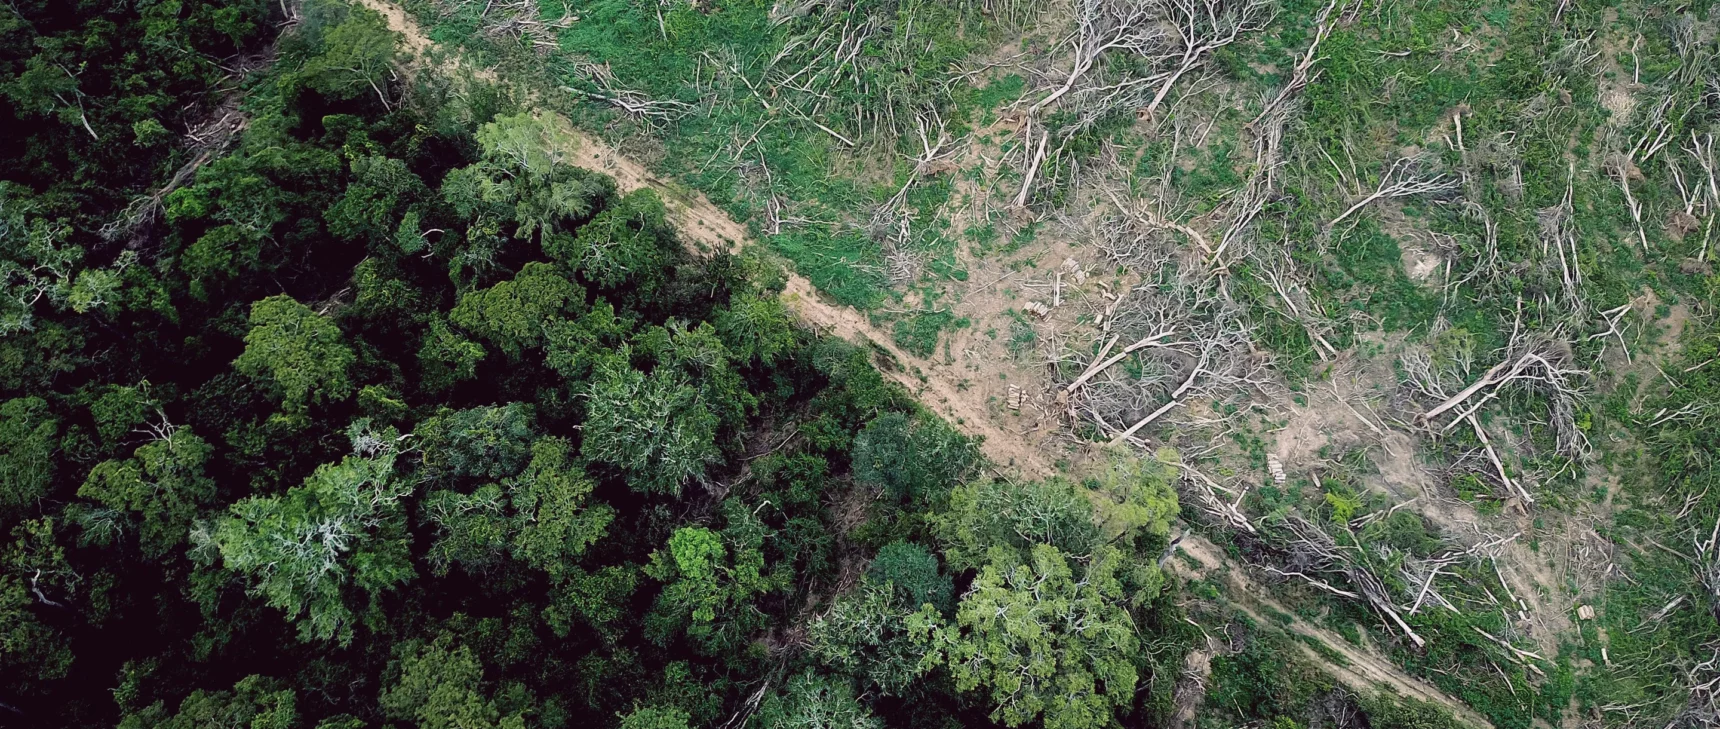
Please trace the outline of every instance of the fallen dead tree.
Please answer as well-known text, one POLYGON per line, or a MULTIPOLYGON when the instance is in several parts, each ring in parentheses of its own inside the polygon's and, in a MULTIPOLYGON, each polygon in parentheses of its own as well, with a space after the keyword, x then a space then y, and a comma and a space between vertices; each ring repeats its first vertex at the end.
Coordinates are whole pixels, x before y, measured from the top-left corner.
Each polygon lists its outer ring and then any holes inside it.
POLYGON ((1262 29, 1274 16, 1276 5, 1268 0, 1075 0, 1075 29, 1067 41, 1069 62, 1061 82, 1024 110, 1020 136, 1022 181, 1012 203, 1019 208, 1030 203, 1036 183, 1047 163, 1060 155, 1068 140, 1116 113, 1131 111, 1146 119, 1156 116, 1179 81, 1206 63, 1214 52, 1235 42, 1244 35, 1262 29), (1047 113, 1054 109, 1069 111, 1073 121, 1054 129, 1043 123, 1047 113), (1111 53, 1132 55, 1132 63, 1117 65, 1123 72, 1108 73, 1104 61, 1111 53))
POLYGON ((908 194, 920 180, 936 171, 956 153, 960 145, 954 143, 942 116, 933 109, 916 115, 916 129, 920 145, 920 153, 911 158, 914 163, 906 180, 894 195, 875 209, 865 228, 869 238, 879 243, 884 255, 887 278, 892 286, 905 285, 917 279, 924 264, 922 247, 915 244, 912 213, 907 204, 908 194))
POLYGON ((1415 157, 1405 157, 1392 162, 1381 175, 1380 180, 1375 190, 1361 198, 1325 226, 1329 232, 1340 223, 1365 207, 1379 200, 1413 196, 1442 194, 1453 192, 1461 188, 1462 180, 1460 176, 1442 173, 1428 174, 1429 162, 1415 157))
POLYGON ((1101 217, 1092 230, 1116 263, 1139 272, 1139 282, 1125 291, 1103 293, 1096 353, 1061 387, 1070 420, 1090 419, 1111 442, 1138 441, 1139 432, 1192 403, 1238 402, 1272 390, 1266 359, 1253 348, 1251 328, 1240 305, 1230 297, 1222 282, 1205 275, 1196 258, 1183 266, 1177 260, 1183 249, 1163 235, 1167 228, 1154 218, 1138 215, 1121 218, 1101 217))
POLYGON ((1492 474, 1508 492, 1532 504, 1536 499, 1522 479, 1514 478, 1479 417, 1485 407, 1513 389, 1541 395, 1549 402, 1548 421, 1554 432, 1557 454, 1571 459, 1581 458, 1589 452, 1590 443, 1576 421, 1578 406, 1589 373, 1575 365, 1568 343, 1554 334, 1524 334, 1520 330, 1499 361, 1453 393, 1456 383, 1470 377, 1467 356, 1456 362, 1438 363, 1425 348, 1412 348, 1399 360, 1405 375, 1405 384, 1417 394, 1435 402, 1414 417, 1414 421, 1442 435, 1462 426, 1473 432, 1492 474))
MULTIPOLYGON (((1418 647, 1425 647, 1426 641, 1405 620, 1393 602, 1384 582, 1374 572, 1372 567, 1356 553, 1356 548, 1340 545, 1328 533, 1299 516, 1289 514, 1278 525, 1288 541, 1286 547, 1292 557, 1292 564, 1305 565, 1309 569, 1341 575, 1374 610, 1386 618, 1418 647)), ((1427 582, 1431 589, 1431 577, 1427 582)))
POLYGON ((641 92, 621 87, 607 63, 600 64, 576 59, 572 64, 577 78, 584 82, 583 87, 563 87, 568 91, 614 107, 639 120, 657 123, 672 121, 697 111, 697 107, 688 103, 671 99, 653 99, 641 92))

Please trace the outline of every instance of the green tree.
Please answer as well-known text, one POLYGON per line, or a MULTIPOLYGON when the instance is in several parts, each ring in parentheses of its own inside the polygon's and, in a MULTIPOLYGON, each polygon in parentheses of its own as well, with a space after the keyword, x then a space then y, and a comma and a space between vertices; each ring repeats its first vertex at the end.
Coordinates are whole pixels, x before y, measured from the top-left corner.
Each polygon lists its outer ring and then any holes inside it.
POLYGON ((887 413, 872 420, 855 438, 851 454, 855 477, 860 483, 882 489, 894 499, 923 500, 940 494, 971 475, 979 464, 979 454, 973 443, 930 416, 887 413))
POLYGON ((392 108, 393 104, 388 88, 397 57, 398 36, 387 28, 383 20, 377 13, 361 6, 352 6, 347 17, 321 38, 321 53, 308 59, 297 73, 297 78, 306 86, 334 99, 348 100, 372 93, 385 108, 392 108))
POLYGON ((662 551, 654 552, 647 573, 659 580, 674 580, 676 599, 687 604, 694 620, 705 622, 713 621, 726 599, 727 586, 723 582, 727 552, 718 533, 702 527, 685 527, 676 530, 669 540, 667 559, 662 551))
POLYGON ((137 259, 133 252, 122 253, 111 269, 81 268, 84 252, 80 247, 67 241, 74 231, 65 222, 47 219, 36 214, 34 204, 19 187, 9 182, 0 181, 0 339, 35 327, 38 305, 45 303, 80 314, 104 307, 115 299, 121 284, 120 274, 137 259))
POLYGON ((667 268, 679 253, 674 231, 666 219, 666 208, 653 190, 641 189, 627 194, 579 228, 575 238, 546 241, 546 253, 577 271, 600 288, 613 291, 625 288, 648 300, 663 283, 667 268))
POLYGON ((0 524, 10 523, 20 509, 46 496, 54 475, 56 463, 55 456, 59 445, 57 420, 50 415, 47 403, 38 397, 8 399, 0 405, 0 524))
POLYGON ((613 180, 581 170, 571 163, 578 150, 577 138, 568 122, 554 115, 521 114, 500 116, 478 128, 477 139, 484 153, 480 162, 451 172, 443 182, 442 195, 458 216, 475 220, 478 227, 511 221, 515 224, 514 237, 525 240, 540 235, 547 241, 550 233, 591 215, 614 191, 613 180))
POLYGON ((868 570, 868 577, 877 584, 890 585, 914 610, 923 604, 930 604, 945 614, 953 608, 953 584, 951 578, 941 572, 937 557, 924 547, 915 543, 897 541, 884 546, 875 556, 868 570))
POLYGON ((489 288, 464 294, 450 314, 450 320, 458 326, 494 344, 508 356, 516 358, 526 349, 542 346, 546 327, 578 311, 584 304, 584 294, 578 285, 567 279, 551 264, 535 262, 526 264, 512 280, 499 283, 489 288))
POLYGON ((731 500, 724 507, 728 524, 720 534, 704 527, 682 527, 671 536, 666 550, 655 551, 645 569, 646 575, 665 583, 647 623, 647 634, 660 643, 666 642, 669 636, 684 630, 706 653, 719 654, 744 642, 763 621, 763 614, 754 603, 758 596, 781 587, 783 576, 767 572, 762 548, 768 534, 756 517, 740 502, 731 500))
POLYGON ((615 516, 615 510, 606 504, 590 502, 595 485, 574 462, 571 445, 564 439, 544 437, 533 444, 531 461, 523 473, 507 482, 508 493, 517 524, 512 543, 513 555, 528 565, 557 576, 572 570, 574 561, 602 537, 615 516))
POLYGON ((1134 546, 1145 536, 1146 542, 1143 546, 1151 550, 1159 550, 1169 537, 1171 524, 1180 512, 1173 481, 1175 473, 1172 464, 1175 454, 1168 451, 1162 452, 1155 458, 1142 458, 1121 445, 1108 452, 1109 463, 1097 476, 1098 493, 1105 497, 1098 500, 1098 514, 1103 540, 1134 546))
POLYGON ((532 456, 532 443, 536 436, 531 405, 516 402, 504 405, 442 411, 420 424, 414 433, 421 454, 423 475, 436 479, 467 478, 498 479, 518 473, 532 456))
POLYGON ((37 218, 26 218, 22 211, 28 208, 10 183, 0 184, 0 337, 33 328, 38 301, 59 299, 61 287, 72 279, 75 264, 82 258, 80 251, 61 242, 70 232, 69 227, 37 218))
MULTIPOLYGON (((343 198, 325 213, 330 232, 347 239, 375 242, 392 240, 397 230, 395 221, 403 219, 408 205, 428 197, 429 191, 421 179, 412 173, 404 161, 376 155, 355 156, 349 163, 354 180, 347 185, 343 198)), ((403 251, 410 254, 416 250, 403 251)))
POLYGON ((797 333, 792 315, 785 307, 780 299, 774 296, 757 296, 731 301, 729 307, 718 313, 715 319, 716 329, 727 347, 741 364, 756 361, 767 366, 773 365, 779 356, 792 350, 797 343, 797 333))
POLYGON ((215 482, 205 475, 205 467, 213 453, 213 447, 186 428, 172 428, 161 432, 158 438, 138 448, 130 459, 105 461, 94 467, 78 492, 78 496, 96 501, 106 508, 89 511, 81 519, 87 539, 106 545, 127 528, 119 514, 131 513, 138 522, 139 544, 146 557, 155 558, 184 543, 194 520, 215 495, 215 482))
POLYGON ((234 363, 240 372, 270 382, 282 396, 284 407, 289 410, 302 410, 313 404, 345 399, 354 390, 348 373, 355 360, 354 352, 343 342, 340 330, 333 322, 288 296, 276 295, 253 303, 250 317, 251 329, 245 338, 245 350, 234 363))
POLYGON ((148 393, 148 382, 136 387, 106 386, 89 402, 88 406, 99 436, 107 444, 116 445, 122 441, 136 428, 146 421, 156 404, 148 393))
POLYGON ((436 536, 426 556, 436 574, 444 577, 455 563, 469 572, 479 573, 491 566, 505 553, 512 530, 502 489, 494 484, 484 486, 469 494, 451 490, 433 491, 425 497, 421 508, 426 522, 436 527, 436 536))
POLYGON ((398 672, 397 677, 381 693, 379 704, 389 718, 413 722, 422 729, 524 729, 525 721, 520 713, 505 713, 483 691, 483 666, 469 647, 462 645, 454 647, 450 638, 443 636, 428 644, 412 642, 400 648, 392 669, 398 672))
POLYGON ((181 703, 177 712, 168 717, 163 702, 159 701, 139 712, 127 715, 119 723, 119 729, 225 729, 243 727, 250 729, 292 729, 300 725, 294 692, 274 680, 254 675, 241 680, 229 691, 194 690, 181 703))
POLYGON ((799 674, 789 680, 782 690, 766 699, 747 725, 758 729, 883 729, 884 725, 856 698, 852 686, 839 679, 807 672, 799 674))
POLYGON ((585 549, 602 537, 615 512, 605 504, 586 505, 594 486, 569 459, 570 444, 558 438, 542 438, 532 446, 532 462, 522 473, 501 485, 486 485, 467 495, 451 490, 434 491, 425 499, 422 510, 426 521, 436 526, 438 536, 427 554, 437 574, 446 574, 450 565, 458 563, 469 571, 480 571, 505 554, 557 577, 569 574, 585 549))
POLYGON ((1087 555, 1100 541, 1100 532, 1094 521, 1094 506, 1087 496, 1072 483, 1059 477, 1041 482, 983 479, 961 485, 952 492, 948 510, 933 517, 934 528, 944 545, 944 556, 953 569, 973 569, 989 559, 989 551, 996 545, 1023 552, 1037 544, 1049 544, 1076 556, 1087 555))
POLYGON ((618 317, 613 306, 606 301, 600 301, 577 320, 564 320, 553 323, 546 328, 546 363, 569 382, 582 382, 590 378, 597 364, 612 355, 623 344, 634 322, 618 317))
POLYGON ((33 609, 37 601, 26 581, 8 572, 0 572, 0 675, 19 677, 20 681, 15 686, 19 694, 35 693, 40 688, 29 684, 57 681, 68 673, 74 658, 67 641, 52 628, 38 620, 33 609))
POLYGON ((678 495, 685 481, 703 477, 707 465, 719 458, 715 443, 717 418, 710 412, 690 378, 673 368, 659 367, 648 375, 630 367, 624 357, 609 357, 600 365, 588 390, 589 416, 583 426, 582 454, 588 459, 617 465, 629 474, 628 484, 636 491, 678 495))
POLYGON ((476 377, 477 366, 486 355, 484 348, 479 344, 468 339, 449 326, 445 319, 439 316, 432 320, 424 335, 417 356, 420 366, 420 386, 429 393, 444 392, 460 382, 476 377))
POLYGON ((394 474, 399 439, 392 429, 373 433, 362 420, 349 430, 355 453, 338 463, 321 465, 304 483, 279 496, 254 496, 238 502, 211 529, 192 534, 200 546, 212 547, 227 569, 250 578, 253 592, 297 622, 301 639, 352 641, 352 616, 341 590, 347 581, 368 593, 391 589, 413 577, 399 501, 411 491, 411 484, 394 474))
POLYGON ((949 670, 959 691, 984 691, 993 707, 991 718, 1013 728, 1040 719, 1047 729, 1096 729, 1114 724, 1114 712, 1132 705, 1138 677, 1134 662, 1138 643, 1134 626, 1123 605, 1123 588, 1115 574, 1123 563, 1122 553, 1110 548, 1100 548, 1078 578, 1067 555, 1051 545, 1039 544, 1025 562, 1012 550, 997 548, 959 604, 955 622, 945 625, 926 608, 912 620, 917 636, 928 643, 927 664, 941 664, 949 670))
POLYGON ((901 696, 929 669, 921 663, 925 653, 925 643, 914 640, 908 620, 924 603, 911 603, 891 584, 868 576, 859 586, 835 600, 827 611, 813 620, 807 628, 808 652, 824 666, 862 680, 885 695, 901 696))
POLYGON ((563 637, 569 634, 576 620, 594 629, 608 644, 613 645, 621 636, 625 621, 633 615, 630 599, 639 584, 641 572, 637 565, 628 564, 604 567, 591 573, 574 566, 562 569, 552 590, 549 603, 544 610, 545 621, 558 636, 563 637))
POLYGON ((653 707, 638 708, 621 717, 620 729, 689 729, 690 716, 683 710, 672 707, 653 707))

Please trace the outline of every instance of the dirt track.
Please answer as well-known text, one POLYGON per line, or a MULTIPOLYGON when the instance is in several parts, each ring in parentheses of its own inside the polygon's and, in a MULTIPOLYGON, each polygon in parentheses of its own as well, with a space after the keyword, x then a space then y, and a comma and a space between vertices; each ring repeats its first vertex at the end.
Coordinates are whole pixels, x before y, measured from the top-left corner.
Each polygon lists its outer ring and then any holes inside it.
MULTIPOLYGON (((996 426, 984 403, 966 398, 950 380, 936 376, 935 365, 898 349, 889 335, 875 329, 860 312, 826 301, 807 279, 791 273, 782 296, 785 302, 806 325, 820 332, 871 345, 895 360, 881 363, 880 370, 914 394, 920 401, 971 434, 984 437, 982 448, 992 463, 1013 468, 1026 475, 1041 477, 1053 472, 1042 453, 1016 436, 996 426)), ((648 188, 657 192, 669 209, 671 220, 690 245, 707 250, 736 251, 752 243, 749 230, 707 200, 702 194, 659 178, 638 163, 626 157, 604 141, 573 130, 578 147, 572 155, 577 166, 611 175, 622 192, 648 188)), ((381 14, 390 28, 405 38, 403 46, 413 55, 424 60, 436 46, 412 17, 399 7, 383 0, 356 0, 360 4, 381 14)), ((485 81, 499 80, 492 70, 476 70, 472 76, 485 81)), ((459 62, 443 62, 443 69, 455 68, 459 62)))
MULTIPOLYGON (((1372 690, 1378 687, 1387 687, 1399 695, 1445 706, 1461 720, 1478 727, 1492 727, 1488 721, 1465 704, 1446 695, 1437 688, 1403 672, 1398 666, 1375 654, 1359 649, 1334 632, 1297 619, 1284 627, 1297 635, 1319 641, 1329 650, 1343 656, 1345 664, 1335 664, 1308 644, 1298 643, 1298 647, 1315 663, 1323 667, 1343 684, 1357 690, 1372 690)), ((1263 615, 1260 608, 1264 607, 1279 615, 1291 615, 1287 609, 1250 584, 1248 578, 1232 564, 1223 579, 1229 583, 1226 592, 1232 605, 1263 625, 1282 624, 1263 615)), ((1202 565, 1194 570, 1174 560, 1166 564, 1188 577, 1208 577, 1212 572, 1223 571, 1228 562, 1216 545, 1196 535, 1188 535, 1180 544, 1181 550, 1202 565)))
MULTIPOLYGON (((891 336, 874 328, 861 312, 824 300, 807 279, 791 273, 782 297, 807 327, 876 348, 895 361, 882 363, 879 369, 966 433, 984 438, 983 449, 990 461, 1026 477, 1043 477, 1054 473, 1043 451, 1019 434, 998 426, 983 397, 956 384, 959 380, 932 363, 906 353, 894 345, 891 336)), ((706 250, 735 251, 752 244, 750 231, 697 192, 661 179, 602 140, 574 131, 578 148, 572 156, 578 166, 613 176, 621 190, 655 189, 669 209, 672 222, 692 246, 706 250)), ((1374 691, 1383 686, 1399 694, 1448 707, 1459 718, 1475 726, 1492 728, 1488 722, 1466 705, 1398 668, 1388 660, 1355 648, 1334 633, 1297 620, 1287 629, 1318 641, 1345 658, 1348 665, 1334 664, 1310 646, 1299 644, 1310 660, 1356 691, 1374 691)), ((382 15, 390 28, 405 37, 404 48, 423 60, 436 45, 404 10, 384 0, 355 0, 382 15)), ((1252 588, 1241 571, 1231 564, 1227 574, 1239 608, 1266 625, 1256 606, 1264 605, 1284 615, 1289 613, 1252 588)), ((1184 551, 1203 565, 1199 575, 1225 566, 1227 562, 1217 546, 1192 534, 1181 542, 1184 551)), ((495 72, 483 68, 471 74, 482 81, 499 81, 495 72)), ((444 70, 458 66, 458 60, 443 63, 444 70)))

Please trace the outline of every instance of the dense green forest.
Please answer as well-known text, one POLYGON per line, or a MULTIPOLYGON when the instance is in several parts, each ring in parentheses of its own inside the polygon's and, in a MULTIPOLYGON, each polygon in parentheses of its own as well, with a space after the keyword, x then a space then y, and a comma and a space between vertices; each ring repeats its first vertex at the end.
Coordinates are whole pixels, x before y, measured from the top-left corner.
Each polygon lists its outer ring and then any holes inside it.
POLYGON ((262 0, 174 0, 118 4, 21 0, 0 15, 0 86, 7 98, 0 228, 5 295, 0 350, 0 725, 225 727, 940 726, 1030 723, 1069 729, 1162 717, 1187 633, 1157 565, 1177 508, 1163 465, 1122 454, 1100 479, 1026 483, 989 477, 974 445, 881 378, 865 349, 798 330, 776 296, 782 277, 764 258, 686 253, 653 193, 619 194, 610 178, 569 167, 566 123, 516 109, 495 92, 408 73, 378 16, 328 1, 283 11, 262 0))

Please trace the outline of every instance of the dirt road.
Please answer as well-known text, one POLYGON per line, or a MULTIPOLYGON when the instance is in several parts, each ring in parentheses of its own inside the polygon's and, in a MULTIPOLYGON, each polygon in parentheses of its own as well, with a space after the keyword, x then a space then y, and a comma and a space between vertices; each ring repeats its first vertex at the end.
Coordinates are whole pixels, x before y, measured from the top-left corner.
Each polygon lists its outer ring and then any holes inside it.
MULTIPOLYGON (((998 426, 983 397, 959 384, 961 379, 941 366, 909 354, 894 345, 892 337, 872 326, 862 313, 825 300, 804 277, 790 274, 782 299, 804 324, 820 332, 874 347, 894 362, 881 362, 879 369, 967 434, 983 437, 982 449, 993 463, 1026 477, 1044 477, 1054 472, 1042 450, 1017 433, 998 426)), ((571 154, 578 166, 613 176, 622 191, 651 188, 663 199, 678 230, 695 249, 735 251, 752 244, 750 232, 698 192, 661 179, 602 140, 574 131, 577 147, 571 154)), ((1464 704, 1408 674, 1381 657, 1358 650, 1332 632, 1297 620, 1288 629, 1319 641, 1346 659, 1348 666, 1333 663, 1309 646, 1301 645, 1312 661, 1355 690, 1370 692, 1384 686, 1400 694, 1445 706, 1460 718, 1480 728, 1492 726, 1464 704)), ((425 60, 436 47, 416 21, 397 6, 383 0, 355 0, 382 15, 390 28, 405 37, 404 47, 415 56, 425 60)), ((1242 571, 1233 565, 1227 571, 1240 608, 1266 624, 1254 607, 1263 604, 1280 613, 1288 613, 1248 585, 1242 571)), ((1192 536, 1182 542, 1183 549, 1203 565, 1202 574, 1227 564, 1221 552, 1207 540, 1192 536)), ((499 82, 495 72, 479 68, 471 74, 482 81, 499 82)), ((459 60, 444 60, 440 67, 446 70, 460 66, 459 60)))
POLYGON ((1286 626, 1280 620, 1266 618, 1261 607, 1277 615, 1291 615, 1290 611, 1251 584, 1245 573, 1227 560, 1218 546, 1197 535, 1188 535, 1179 544, 1183 552, 1201 564, 1200 568, 1192 568, 1173 559, 1166 566, 1190 578, 1208 578, 1215 572, 1222 572, 1228 588, 1225 592, 1232 605, 1263 625, 1279 625, 1300 636, 1318 641, 1331 651, 1343 657, 1343 664, 1333 662, 1310 645, 1302 643, 1297 644, 1311 661, 1321 666, 1342 683, 1358 691, 1368 692, 1384 687, 1400 695, 1444 706, 1460 719, 1474 726, 1491 728, 1491 723, 1465 704, 1446 695, 1437 688, 1402 671, 1398 666, 1375 654, 1359 649, 1334 632, 1295 618, 1286 626))
MULTIPOLYGON (((937 376, 938 366, 895 347, 891 336, 874 328, 861 312, 825 300, 807 279, 790 273, 782 298, 806 325, 822 333, 873 346, 894 362, 880 362, 879 370, 912 392, 920 401, 971 435, 983 436, 982 450, 993 463, 1038 478, 1053 471, 1040 450, 1022 442, 1019 437, 997 426, 983 403, 964 396, 951 378, 937 376)), ((735 251, 752 244, 750 232, 698 192, 659 178, 600 139, 572 130, 578 148, 570 154, 577 166, 610 175, 624 193, 646 188, 654 190, 666 204, 671 221, 694 249, 735 251)), ((381 14, 390 29, 404 36, 403 49, 420 60, 428 60, 436 45, 404 9, 383 0, 356 0, 360 4, 381 14)), ((494 71, 479 69, 472 76, 485 81, 500 81, 494 71)), ((459 68, 456 55, 442 55, 441 69, 459 68)))

